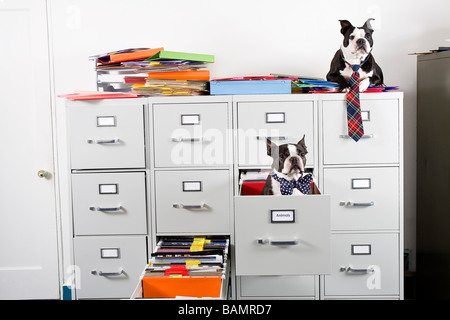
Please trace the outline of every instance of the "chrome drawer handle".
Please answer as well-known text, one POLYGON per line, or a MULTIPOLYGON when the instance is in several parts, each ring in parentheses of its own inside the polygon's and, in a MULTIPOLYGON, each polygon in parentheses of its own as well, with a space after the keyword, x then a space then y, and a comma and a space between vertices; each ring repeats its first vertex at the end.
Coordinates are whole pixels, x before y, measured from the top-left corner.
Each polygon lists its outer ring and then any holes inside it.
POLYGON ((187 205, 176 203, 173 204, 173 208, 184 209, 201 209, 205 208, 206 204, 202 202, 201 204, 197 205, 187 205))
POLYGON ((179 137, 177 138, 175 137, 170 139, 172 140, 170 141, 175 142, 210 142, 210 140, 208 140, 202 137, 200 138, 191 138, 179 137))
POLYGON ((258 239, 257 242, 259 244, 263 244, 261 245, 267 244, 275 246, 291 246, 298 245, 300 241, 296 240, 278 240, 278 241, 266 239, 258 239))
POLYGON ((99 139, 89 139, 86 141, 90 144, 116 144, 120 142, 120 139, 118 138, 114 138, 116 139, 97 140, 99 139))
POLYGON ((368 207, 373 206, 375 205, 373 201, 366 203, 362 203, 347 201, 349 202, 342 201, 338 204, 341 206, 345 206, 360 207, 368 207))
POLYGON ((95 270, 91 270, 91 274, 94 275, 102 276, 106 277, 113 276, 119 276, 123 274, 124 274, 124 272, 123 268, 120 268, 118 272, 103 272, 99 270, 100 271, 95 270))
POLYGON ((374 268, 373 267, 371 268, 359 269, 353 268, 350 266, 346 267, 342 266, 340 268, 340 272, 343 272, 357 274, 363 274, 372 273, 374 272, 374 268))
POLYGON ((121 206, 108 208, 100 207, 96 207, 93 206, 89 207, 89 210, 92 211, 109 212, 113 212, 122 210, 124 208, 121 206))
MULTIPOLYGON (((363 139, 368 139, 375 138, 375 135, 373 134, 365 134, 360 138, 363 139)), ((346 139, 351 137, 347 134, 348 135, 339 135, 339 139, 340 138, 346 139)))
POLYGON ((256 136, 256 139, 259 140, 263 140, 267 139, 271 140, 275 139, 280 140, 287 140, 288 138, 288 136, 256 136))

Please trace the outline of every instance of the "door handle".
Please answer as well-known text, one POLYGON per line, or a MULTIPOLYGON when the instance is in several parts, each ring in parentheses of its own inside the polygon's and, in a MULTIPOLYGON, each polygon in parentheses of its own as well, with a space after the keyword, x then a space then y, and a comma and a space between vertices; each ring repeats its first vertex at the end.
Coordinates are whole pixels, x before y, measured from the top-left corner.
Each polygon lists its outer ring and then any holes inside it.
POLYGON ((173 208, 184 209, 202 209, 204 208, 206 204, 202 202, 201 204, 195 205, 187 205, 176 203, 173 204, 173 208))
POLYGON ((90 144, 117 144, 121 141, 117 138, 113 139, 100 140, 94 139, 89 139, 86 141, 90 144))
POLYGON ((256 136, 256 139, 259 140, 266 140, 264 139, 272 140, 276 139, 277 140, 287 140, 288 138, 288 136, 256 136))
POLYGON ((122 210, 123 208, 122 206, 114 207, 104 208, 106 207, 98 207, 90 206, 89 209, 91 211, 109 212, 114 212, 122 210))
POLYGON ((263 239, 259 239, 258 238, 257 243, 263 245, 263 244, 267 244, 275 246, 291 246, 298 245, 300 241, 296 240, 275 240, 263 239))
POLYGON ((39 170, 37 173, 38 177, 41 178, 47 178, 49 174, 49 172, 45 170, 39 170))
POLYGON ((366 203, 353 202, 349 201, 348 202, 344 201, 340 201, 339 205, 342 206, 363 207, 368 207, 373 206, 375 205, 374 201, 373 201, 366 203))
POLYGON ((341 266, 340 268, 340 272, 343 272, 357 274, 364 274, 371 273, 375 272, 374 268, 367 268, 357 269, 350 266, 346 267, 345 266, 341 266))
POLYGON ((175 142, 209 142, 211 141, 202 137, 196 138, 192 138, 178 137, 174 137, 170 139, 172 140, 170 141, 175 142))
POLYGON ((91 270, 91 274, 94 275, 102 276, 106 277, 113 276, 119 276, 123 274, 124 274, 124 272, 123 268, 120 268, 118 272, 104 272, 100 270, 99 271, 95 270, 91 270))
MULTIPOLYGON (((363 139, 370 139, 375 138, 375 135, 373 134, 365 134, 360 138, 363 139)), ((339 135, 339 138, 346 139, 351 137, 347 134, 348 135, 339 135)))

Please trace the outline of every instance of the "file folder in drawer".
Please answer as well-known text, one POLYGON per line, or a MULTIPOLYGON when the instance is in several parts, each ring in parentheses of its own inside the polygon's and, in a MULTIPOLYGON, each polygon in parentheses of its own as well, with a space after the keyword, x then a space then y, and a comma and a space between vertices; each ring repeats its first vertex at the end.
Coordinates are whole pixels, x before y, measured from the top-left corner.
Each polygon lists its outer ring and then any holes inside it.
POLYGON ((143 298, 165 298, 188 297, 194 297, 201 298, 205 297, 212 298, 219 298, 221 295, 222 281, 221 277, 163 277, 146 277, 144 276, 142 280, 143 292, 143 298))
POLYGON ((245 80, 241 81, 210 81, 210 95, 239 95, 262 94, 291 94, 291 80, 245 80))

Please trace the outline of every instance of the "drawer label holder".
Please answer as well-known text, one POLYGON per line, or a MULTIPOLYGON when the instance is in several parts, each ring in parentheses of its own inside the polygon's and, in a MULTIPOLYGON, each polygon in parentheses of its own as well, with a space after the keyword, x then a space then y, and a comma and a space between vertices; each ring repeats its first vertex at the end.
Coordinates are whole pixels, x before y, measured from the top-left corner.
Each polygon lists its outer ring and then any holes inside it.
POLYGON ((281 210, 270 210, 271 214, 271 223, 295 223, 295 210, 293 209, 283 209, 281 210))

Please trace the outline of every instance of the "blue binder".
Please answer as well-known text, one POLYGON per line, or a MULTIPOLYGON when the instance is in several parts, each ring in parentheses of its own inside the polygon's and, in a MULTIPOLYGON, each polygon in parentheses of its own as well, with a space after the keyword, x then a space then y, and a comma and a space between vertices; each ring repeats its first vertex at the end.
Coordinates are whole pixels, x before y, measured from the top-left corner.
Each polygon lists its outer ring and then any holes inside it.
POLYGON ((235 80, 233 81, 210 81, 210 95, 240 95, 263 94, 291 94, 291 80, 235 80))

